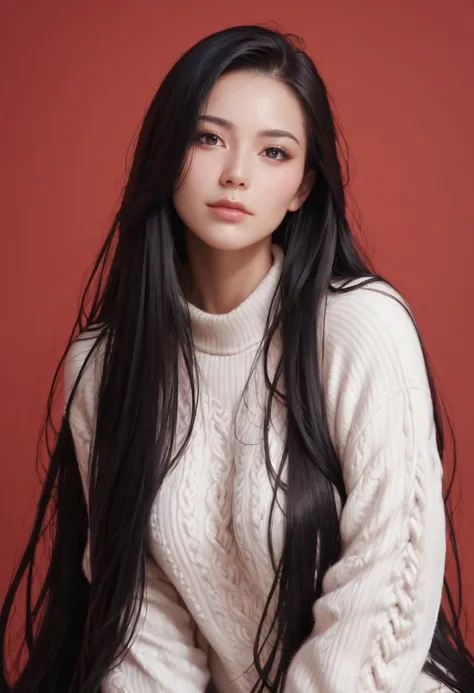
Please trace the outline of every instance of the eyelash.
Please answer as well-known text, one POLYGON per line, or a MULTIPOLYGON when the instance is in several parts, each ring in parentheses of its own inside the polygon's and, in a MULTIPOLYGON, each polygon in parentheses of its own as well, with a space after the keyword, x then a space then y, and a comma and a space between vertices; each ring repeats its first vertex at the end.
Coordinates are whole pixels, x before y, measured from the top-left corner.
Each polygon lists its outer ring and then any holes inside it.
MULTIPOLYGON (((269 146, 264 151, 272 150, 277 152, 283 155, 283 159, 278 159, 270 157, 266 157, 273 161, 281 161, 289 158, 289 154, 287 150, 282 147, 278 146, 269 146)), ((206 135, 215 137, 221 139, 219 135, 211 131, 200 131, 196 133, 195 140, 199 142, 200 138, 206 135)), ((199 143, 204 144, 203 141, 199 143)), ((207 146, 213 146, 212 144, 207 146)))

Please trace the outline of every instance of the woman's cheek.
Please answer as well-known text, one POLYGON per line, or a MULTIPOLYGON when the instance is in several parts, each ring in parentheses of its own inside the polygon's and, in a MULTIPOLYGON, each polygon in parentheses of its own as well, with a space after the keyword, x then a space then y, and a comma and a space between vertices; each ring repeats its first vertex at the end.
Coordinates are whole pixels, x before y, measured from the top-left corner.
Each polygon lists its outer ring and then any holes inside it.
POLYGON ((282 212, 286 212, 298 188, 293 177, 286 176, 278 181, 268 181, 262 194, 262 199, 269 201, 276 214, 281 214, 282 212))

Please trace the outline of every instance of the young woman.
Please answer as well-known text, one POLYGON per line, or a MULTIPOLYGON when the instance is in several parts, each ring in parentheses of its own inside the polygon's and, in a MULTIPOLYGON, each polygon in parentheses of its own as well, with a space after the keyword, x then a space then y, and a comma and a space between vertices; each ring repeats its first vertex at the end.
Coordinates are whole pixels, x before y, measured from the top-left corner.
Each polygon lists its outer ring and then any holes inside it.
POLYGON ((172 68, 153 99, 143 124, 122 203, 84 294, 79 315, 60 364, 65 363, 65 411, 46 476, 32 536, 2 607, 0 630, 4 658, 0 689, 17 693, 196 693, 211 689, 221 693, 418 693, 474 690, 474 661, 464 644, 454 603, 448 598, 449 614, 440 608, 445 564, 445 511, 442 492, 443 429, 433 381, 411 310, 397 290, 375 273, 357 245, 348 222, 337 135, 325 86, 311 59, 294 39, 259 26, 240 26, 213 34, 192 47, 172 68), (37 601, 28 591, 25 636, 28 652, 16 682, 9 677, 7 627, 24 574, 32 581, 36 548, 46 527, 53 525, 50 565, 37 601))

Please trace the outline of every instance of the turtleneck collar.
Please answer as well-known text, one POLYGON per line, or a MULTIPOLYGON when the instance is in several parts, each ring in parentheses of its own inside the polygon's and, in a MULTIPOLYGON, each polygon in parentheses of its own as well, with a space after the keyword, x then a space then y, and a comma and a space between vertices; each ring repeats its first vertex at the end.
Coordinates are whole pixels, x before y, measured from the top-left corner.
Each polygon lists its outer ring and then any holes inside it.
POLYGON ((273 263, 265 276, 249 296, 230 312, 222 314, 213 314, 203 311, 187 300, 191 318, 195 349, 202 352, 219 355, 228 355, 241 352, 253 345, 261 343, 271 302, 281 274, 283 262, 283 251, 278 245, 272 244, 273 263))

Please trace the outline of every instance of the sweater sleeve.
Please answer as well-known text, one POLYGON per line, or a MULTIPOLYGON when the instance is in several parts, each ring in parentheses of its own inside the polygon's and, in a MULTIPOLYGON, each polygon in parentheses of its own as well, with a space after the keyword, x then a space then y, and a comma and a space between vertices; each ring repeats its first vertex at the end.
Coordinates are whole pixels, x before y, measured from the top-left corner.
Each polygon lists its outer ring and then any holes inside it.
MULTIPOLYGON (((145 591, 138 622, 131 644, 125 656, 119 664, 113 668, 102 683, 102 693, 176 693, 177 690, 184 693, 204 693, 210 677, 207 666, 207 655, 197 644, 197 627, 177 592, 153 558, 148 556, 147 561, 145 591)), ((93 384, 97 379, 92 365, 84 371, 84 385, 80 384, 70 411, 69 421, 87 505, 88 501, 88 466, 91 443, 92 401, 93 384)), ((75 343, 68 355, 65 366, 65 387, 66 401, 84 356, 84 347, 75 343)), ((89 539, 83 557, 83 571, 90 582, 89 539)))
POLYGON ((289 667, 285 693, 406 693, 413 690, 428 655, 440 607, 445 561, 445 523, 442 493, 442 470, 436 442, 432 401, 415 329, 403 308, 390 305, 391 299, 363 299, 362 308, 354 297, 347 313, 343 311, 336 318, 344 328, 344 339, 338 341, 338 373, 346 371, 335 387, 336 443, 341 457, 347 499, 340 516, 341 553, 339 560, 324 575, 322 596, 313 605, 314 625, 312 633, 295 655, 289 667))

